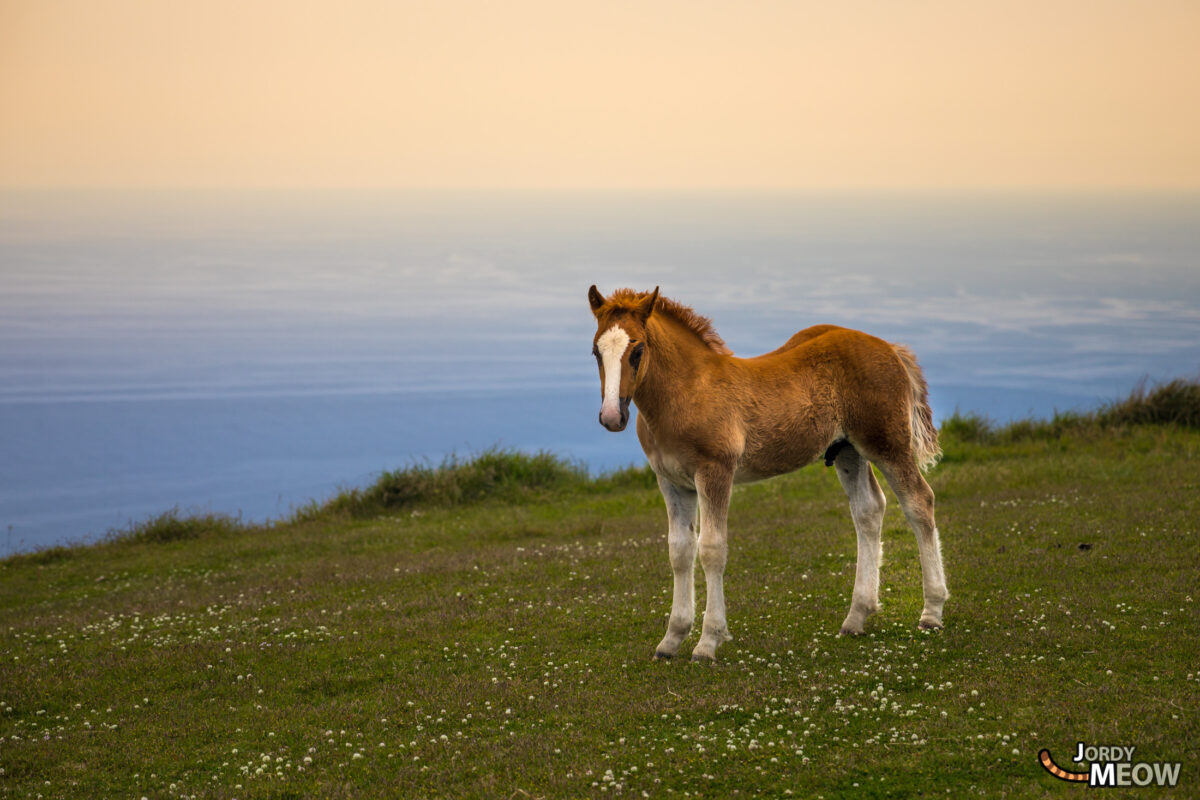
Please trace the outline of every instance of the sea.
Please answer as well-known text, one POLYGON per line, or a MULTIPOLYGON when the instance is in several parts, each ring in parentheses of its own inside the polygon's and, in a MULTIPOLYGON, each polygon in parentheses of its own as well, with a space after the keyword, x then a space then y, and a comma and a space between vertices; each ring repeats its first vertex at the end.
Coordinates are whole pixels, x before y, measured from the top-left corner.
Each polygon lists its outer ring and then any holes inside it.
POLYGON ((586 289, 655 288, 707 316, 739 356, 770 351, 799 329, 823 322, 853 327, 914 348, 928 376, 935 418, 968 411, 1002 421, 1087 408, 1127 395, 1139 382, 1200 377, 1200 193, 943 193, 307 191, 112 192, 10 191, 0 193, 0 555, 96 539, 167 511, 228 514, 249 522, 280 519, 339 490, 369 484, 383 471, 471 455, 492 447, 555 452, 598 473, 643 461, 634 431, 610 434, 596 422, 600 399, 586 289))

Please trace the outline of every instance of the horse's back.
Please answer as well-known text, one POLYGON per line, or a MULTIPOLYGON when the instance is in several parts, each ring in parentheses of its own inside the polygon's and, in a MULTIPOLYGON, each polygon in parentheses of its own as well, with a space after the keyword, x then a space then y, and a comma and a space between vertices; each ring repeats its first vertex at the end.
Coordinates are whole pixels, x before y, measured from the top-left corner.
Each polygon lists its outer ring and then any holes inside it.
POLYGON ((801 364, 810 365, 816 362, 827 364, 837 363, 842 369, 849 367, 851 372, 857 372, 866 365, 877 368, 882 360, 889 367, 904 368, 892 345, 884 340, 861 331, 831 324, 823 324, 804 329, 796 333, 777 349, 748 360, 756 363, 761 368, 795 368, 801 364))
POLYGON ((759 358, 780 354, 793 349, 798 346, 809 342, 825 334, 835 331, 851 330, 839 326, 828 324, 821 324, 804 329, 791 336, 782 346, 764 354, 759 358))
POLYGON ((752 381, 760 390, 746 393, 756 399, 743 420, 757 433, 751 437, 773 454, 802 461, 815 460, 836 436, 846 436, 872 453, 890 451, 908 440, 910 384, 906 369, 893 344, 861 331, 834 325, 818 325, 797 332, 780 348, 745 362, 752 381))

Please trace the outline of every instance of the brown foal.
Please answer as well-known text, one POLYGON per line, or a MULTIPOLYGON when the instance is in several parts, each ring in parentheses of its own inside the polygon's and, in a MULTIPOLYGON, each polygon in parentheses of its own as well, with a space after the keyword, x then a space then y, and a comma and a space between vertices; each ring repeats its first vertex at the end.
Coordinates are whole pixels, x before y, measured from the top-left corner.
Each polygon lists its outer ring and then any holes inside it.
POLYGON ((870 465, 877 466, 894 491, 917 538, 923 575, 924 607, 918 626, 940 629, 947 593, 934 514, 934 494, 921 474, 941 455, 923 377, 912 351, 860 332, 827 324, 807 328, 770 353, 749 359, 735 358, 706 318, 658 293, 621 289, 606 298, 592 285, 588 298, 598 324, 593 351, 599 365, 602 389, 601 424, 613 432, 626 428, 631 400, 638 409, 637 434, 659 484, 668 511, 668 544, 674 579, 673 604, 665 636, 655 649, 656 658, 673 658, 694 622, 694 565, 697 555, 705 573, 707 594, 701 638, 691 654, 694 660, 714 660, 718 646, 729 638, 722 579, 727 557, 727 515, 733 485, 787 473, 824 457, 836 469, 848 499, 858 539, 858 559, 851 605, 840 632, 862 634, 866 619, 877 610, 885 497, 870 465))

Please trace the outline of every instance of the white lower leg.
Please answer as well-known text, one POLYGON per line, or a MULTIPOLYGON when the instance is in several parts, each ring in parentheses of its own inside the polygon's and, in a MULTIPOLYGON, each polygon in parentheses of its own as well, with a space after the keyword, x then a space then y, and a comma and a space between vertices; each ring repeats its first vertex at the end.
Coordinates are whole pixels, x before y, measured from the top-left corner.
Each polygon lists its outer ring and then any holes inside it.
POLYGON ((672 607, 666 633, 654 652, 656 658, 672 658, 694 625, 694 567, 697 547, 696 536, 696 515, 698 501, 696 493, 676 486, 660 478, 659 483, 667 508, 669 525, 668 536, 669 553, 673 576, 673 594, 672 607))
POLYGON ((695 539, 690 527, 681 532, 672 531, 669 542, 674 584, 672 608, 666 633, 656 649, 655 656, 662 658, 670 658, 676 654, 682 642, 690 632, 694 621, 694 583, 695 539))
POLYGON ((717 647, 731 638, 726 623, 726 611, 723 587, 723 575, 727 558, 727 514, 732 488, 732 471, 717 466, 697 473, 697 486, 700 502, 700 519, 699 558, 706 577, 706 605, 701 638, 693 652, 693 660, 715 660, 717 647))
POLYGON ((886 500, 868 462, 852 449, 843 449, 836 460, 838 474, 848 498, 857 537, 857 551, 856 574, 851 606, 840 630, 842 634, 856 635, 863 633, 866 619, 879 610, 879 570, 882 558, 882 542, 881 533, 886 500))
POLYGON ((943 571, 938 532, 936 526, 930 525, 928 535, 919 532, 917 536, 920 553, 923 579, 924 608, 918 626, 925 628, 942 628, 944 604, 948 598, 948 592, 943 571))
POLYGON ((840 632, 844 634, 863 634, 866 619, 879 610, 879 569, 882 553, 882 541, 878 533, 873 534, 858 532, 858 551, 855 582, 850 609, 842 625, 840 632))
POLYGON ((942 628, 943 610, 948 594, 941 559, 939 538, 934 513, 935 501, 934 494, 914 464, 908 462, 899 465, 893 464, 890 472, 885 470, 888 480, 900 500, 906 518, 916 537, 921 561, 924 606, 919 622, 921 628, 942 628))
POLYGON ((719 545, 712 545, 706 548, 704 543, 701 544, 701 562, 705 572, 706 586, 706 605, 701 638, 693 652, 693 659, 715 660, 717 647, 732 638, 727 628, 725 602, 723 590, 723 575, 726 558, 724 542, 719 545))

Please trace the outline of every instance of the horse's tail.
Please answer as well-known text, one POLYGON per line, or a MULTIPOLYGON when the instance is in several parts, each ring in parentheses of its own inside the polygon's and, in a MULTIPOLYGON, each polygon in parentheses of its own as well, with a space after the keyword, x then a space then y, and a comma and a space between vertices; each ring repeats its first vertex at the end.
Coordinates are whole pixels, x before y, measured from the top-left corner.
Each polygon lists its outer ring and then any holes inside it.
POLYGON ((911 411, 912 443, 917 464, 922 471, 926 471, 937 463, 942 454, 938 439, 938 432, 933 423, 931 410, 928 400, 928 387, 920 367, 913 352, 905 346, 892 344, 893 348, 903 364, 908 377, 911 394, 911 411))

